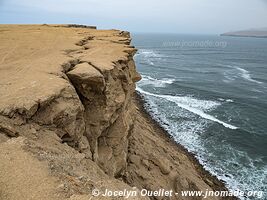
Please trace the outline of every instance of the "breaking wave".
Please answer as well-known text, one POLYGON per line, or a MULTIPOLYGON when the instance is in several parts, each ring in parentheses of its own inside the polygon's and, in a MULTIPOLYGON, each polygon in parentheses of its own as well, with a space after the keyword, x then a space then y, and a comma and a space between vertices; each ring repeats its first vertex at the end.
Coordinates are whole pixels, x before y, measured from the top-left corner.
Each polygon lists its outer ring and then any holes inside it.
POLYGON ((178 107, 182 108, 203 118, 220 124, 227 128, 233 129, 237 129, 238 127, 235 126, 222 121, 211 115, 204 112, 209 110, 212 108, 216 107, 221 104, 220 103, 212 101, 204 100, 200 100, 190 97, 183 97, 167 95, 160 95, 152 93, 145 91, 139 87, 137 87, 137 91, 138 91, 143 94, 156 97, 170 101, 175 103, 178 107))
POLYGON ((233 67, 236 69, 240 72, 241 77, 249 81, 254 82, 260 84, 262 84, 262 82, 252 79, 250 74, 249 71, 246 70, 242 68, 238 67, 233 67))
POLYGON ((156 79, 146 75, 142 75, 142 78, 140 82, 139 83, 140 86, 145 85, 153 85, 155 87, 166 87, 164 86, 169 85, 173 83, 174 83, 175 79, 171 78, 156 79))
MULTIPOLYGON (((162 127, 169 132, 176 142, 184 146, 191 152, 195 154, 200 163, 205 169, 225 182, 230 189, 235 190, 241 190, 245 191, 249 188, 255 191, 265 191, 265 186, 260 187, 265 181, 267 170, 266 166, 258 170, 255 165, 255 160, 252 160, 246 153, 239 151, 228 145, 220 146, 219 151, 228 152, 227 156, 223 162, 216 162, 217 158, 216 154, 210 153, 205 146, 211 141, 203 139, 201 135, 207 129, 208 121, 215 122, 220 124, 227 128, 233 129, 237 129, 238 127, 229 124, 221 121, 205 112, 210 111, 215 109, 224 103, 231 103, 234 101, 227 99, 217 99, 220 101, 201 100, 188 96, 181 96, 161 95, 148 92, 137 86, 137 91, 143 95, 147 101, 146 108, 151 114, 154 119, 160 123, 162 127), (159 104, 170 102, 174 103, 183 110, 174 108, 166 113, 158 105, 159 104), (239 170, 238 175, 233 174, 231 170, 233 167, 239 170), (244 167, 238 163, 243 162, 246 160, 248 167, 244 167), (202 117, 198 119, 193 116, 193 115, 202 117), (172 120, 173 115, 177 118, 172 120), (246 182, 248 178, 250 182, 246 182)), ((244 198, 240 197, 241 200, 245 200, 244 198)), ((260 159, 256 163, 261 161, 260 159)))
POLYGON ((230 80, 230 82, 238 78, 239 77, 241 77, 246 80, 254 83, 261 84, 263 83, 252 78, 250 72, 247 70, 237 66, 227 65, 225 66, 234 70, 233 71, 229 71, 224 73, 226 78, 228 79, 228 83, 230 80))
POLYGON ((164 59, 164 55, 160 54, 153 50, 141 49, 140 49, 135 56, 136 57, 141 57, 141 60, 147 64, 153 66, 154 66, 156 62, 162 60, 163 57, 164 59))

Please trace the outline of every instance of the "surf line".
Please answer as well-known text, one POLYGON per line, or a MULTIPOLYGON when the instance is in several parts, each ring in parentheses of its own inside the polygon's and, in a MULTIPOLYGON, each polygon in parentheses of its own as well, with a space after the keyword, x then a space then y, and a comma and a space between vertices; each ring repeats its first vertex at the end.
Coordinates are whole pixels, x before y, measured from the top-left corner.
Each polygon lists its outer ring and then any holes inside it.
POLYGON ((167 95, 161 95, 155 94, 145 91, 139 87, 137 87, 136 90, 143 94, 150 95, 148 96, 153 96, 158 98, 165 99, 169 101, 174 102, 177 106, 195 114, 199 116, 208 120, 216 122, 222 125, 227 128, 235 130, 236 129, 238 129, 238 127, 232 125, 224 122, 218 119, 213 116, 206 113, 201 110, 191 107, 182 103, 180 103, 174 98, 176 98, 175 96, 167 95))

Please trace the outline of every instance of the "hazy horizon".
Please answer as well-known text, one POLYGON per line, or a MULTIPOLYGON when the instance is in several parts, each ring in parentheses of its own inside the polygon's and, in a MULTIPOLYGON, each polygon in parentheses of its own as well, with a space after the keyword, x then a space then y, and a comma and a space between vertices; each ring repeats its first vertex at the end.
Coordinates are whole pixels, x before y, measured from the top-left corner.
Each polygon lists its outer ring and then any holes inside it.
POLYGON ((144 1, 138 0, 130 2, 126 2, 122 0, 105 1, 93 0, 59 0, 55 2, 52 0, 43 1, 33 0, 0 0, 0 24, 41 24, 45 23, 50 24, 72 23, 79 24, 95 25, 100 29, 110 29, 114 28, 139 33, 152 32, 159 33, 204 34, 218 34, 231 31, 244 30, 254 28, 262 28, 267 27, 267 0, 238 0, 234 1, 228 0, 202 0, 201 2, 197 0, 165 0, 164 2, 156 0, 150 0, 144 1))

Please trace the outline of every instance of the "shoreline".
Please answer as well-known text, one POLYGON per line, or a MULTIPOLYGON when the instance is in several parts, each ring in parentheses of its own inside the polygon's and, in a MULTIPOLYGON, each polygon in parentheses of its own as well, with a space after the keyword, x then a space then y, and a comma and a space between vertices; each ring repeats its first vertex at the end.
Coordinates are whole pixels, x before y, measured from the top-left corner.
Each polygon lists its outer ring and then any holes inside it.
MULTIPOLYGON (((229 191, 229 190, 226 186, 224 181, 220 180, 214 175, 213 175, 203 167, 193 153, 189 152, 185 147, 175 141, 172 136, 168 133, 168 131, 163 128, 160 123, 157 122, 145 107, 145 103, 147 103, 143 96, 140 92, 136 91, 134 95, 134 98, 137 106, 144 118, 146 118, 153 127, 157 130, 159 130, 157 132, 162 139, 166 141, 171 145, 178 151, 183 153, 189 158, 190 162, 192 162, 203 181, 208 185, 215 191, 229 191), (208 179, 212 181, 212 183, 206 180, 208 179)), ((234 197, 225 197, 222 199, 237 200, 240 198, 234 197)))

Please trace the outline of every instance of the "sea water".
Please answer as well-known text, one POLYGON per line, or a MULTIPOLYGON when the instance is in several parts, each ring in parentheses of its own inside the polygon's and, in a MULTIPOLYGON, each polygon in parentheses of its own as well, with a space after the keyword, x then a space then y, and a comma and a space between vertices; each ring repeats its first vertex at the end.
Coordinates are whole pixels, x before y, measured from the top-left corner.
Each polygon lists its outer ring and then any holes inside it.
POLYGON ((202 165, 214 175, 225 182, 228 188, 232 190, 253 191, 263 191, 263 199, 267 199, 267 39, 261 38, 250 38, 228 37, 205 35, 148 34, 133 34, 133 44, 139 49, 135 57, 137 68, 143 78, 137 85, 137 89, 146 99, 146 108, 153 116, 169 133, 179 143, 195 154, 202 165))

